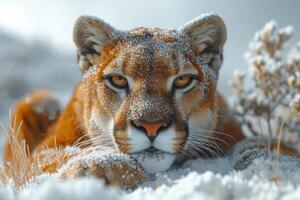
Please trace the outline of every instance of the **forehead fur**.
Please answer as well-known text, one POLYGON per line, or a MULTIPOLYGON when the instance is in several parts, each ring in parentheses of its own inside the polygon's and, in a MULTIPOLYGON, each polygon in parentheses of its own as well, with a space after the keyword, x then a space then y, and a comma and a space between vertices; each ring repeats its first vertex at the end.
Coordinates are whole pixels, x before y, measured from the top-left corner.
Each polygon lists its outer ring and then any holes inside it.
POLYGON ((116 67, 121 69, 125 72, 133 73, 146 73, 153 72, 178 73, 179 69, 184 67, 189 68, 192 64, 193 60, 197 60, 194 54, 190 49, 186 37, 175 30, 165 30, 157 28, 138 28, 130 31, 122 36, 118 41, 114 42, 115 45, 107 44, 109 48, 105 48, 100 54, 104 55, 99 61, 108 65, 101 67, 116 67), (104 61, 108 58, 107 54, 112 52, 117 52, 109 63, 104 61))
POLYGON ((143 64, 145 71, 156 69, 164 69, 163 66, 182 67, 188 59, 194 66, 201 65, 203 61, 209 65, 212 70, 217 74, 222 62, 222 52, 226 37, 226 28, 222 19, 216 15, 207 15, 207 16, 196 18, 179 29, 173 29, 165 30, 157 28, 138 28, 128 31, 120 31, 116 29, 102 20, 94 17, 86 16, 79 17, 74 26, 73 38, 78 50, 78 59, 81 71, 84 72, 92 66, 97 65, 105 67, 109 65, 115 59, 118 54, 120 58, 115 62, 121 61, 125 56, 129 61, 134 61, 137 67, 143 64))

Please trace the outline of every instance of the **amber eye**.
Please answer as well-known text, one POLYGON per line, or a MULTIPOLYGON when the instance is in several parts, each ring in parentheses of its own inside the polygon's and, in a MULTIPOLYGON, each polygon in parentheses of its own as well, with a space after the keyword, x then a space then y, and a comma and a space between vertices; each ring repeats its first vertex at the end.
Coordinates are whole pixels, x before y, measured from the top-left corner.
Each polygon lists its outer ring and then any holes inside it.
POLYGON ((175 87, 181 89, 188 87, 192 82, 194 79, 195 78, 189 75, 183 75, 185 76, 181 76, 175 79, 174 84, 175 87))
POLYGON ((107 77, 108 81, 115 87, 121 89, 127 88, 128 83, 126 79, 126 78, 120 75, 114 75, 107 77))

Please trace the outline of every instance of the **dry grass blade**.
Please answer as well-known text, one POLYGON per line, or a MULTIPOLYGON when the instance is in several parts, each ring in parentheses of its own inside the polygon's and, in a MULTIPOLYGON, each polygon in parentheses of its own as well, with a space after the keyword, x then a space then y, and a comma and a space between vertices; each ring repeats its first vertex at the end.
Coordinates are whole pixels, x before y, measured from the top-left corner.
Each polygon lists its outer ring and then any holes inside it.
POLYGON ((19 134, 22 123, 16 125, 16 118, 11 118, 12 122, 7 131, 1 123, 1 125, 3 132, 8 133, 7 140, 11 148, 11 161, 4 163, 0 170, 0 180, 3 185, 7 184, 12 183, 16 189, 20 189, 24 185, 33 177, 41 174, 41 170, 38 165, 32 165, 30 156, 28 146, 24 140, 18 138, 18 134, 19 134))
POLYGON ((280 154, 280 148, 282 135, 283 129, 285 123, 284 119, 281 124, 277 133, 277 137, 276 152, 276 158, 278 161, 280 154))

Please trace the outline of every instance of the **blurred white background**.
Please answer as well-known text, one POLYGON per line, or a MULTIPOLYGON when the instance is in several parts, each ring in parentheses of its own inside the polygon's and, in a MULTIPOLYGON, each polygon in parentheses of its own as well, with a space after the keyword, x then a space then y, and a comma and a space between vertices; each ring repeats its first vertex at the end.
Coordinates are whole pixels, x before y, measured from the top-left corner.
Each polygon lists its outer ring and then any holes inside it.
POLYGON ((138 26, 144 26, 151 27, 156 26, 166 28, 170 27, 174 28, 178 27, 194 17, 207 12, 214 12, 224 18, 228 28, 228 40, 225 47, 225 60, 221 72, 219 86, 220 90, 227 95, 230 93, 227 83, 231 77, 234 69, 248 69, 242 54, 247 50, 249 42, 257 30, 261 29, 266 22, 272 19, 276 20, 280 26, 293 25, 295 29, 295 35, 292 42, 300 41, 300 1, 294 0, 285 1, 281 0, 253 0, 249 1, 233 0, 153 0, 149 1, 133 0, 111 0, 105 1, 97 0, 83 1, 75 0, 71 1, 63 0, 42 1, 38 0, 0 0, 0 119, 3 123, 7 122, 9 110, 18 98, 30 90, 41 88, 48 88, 58 95, 62 102, 66 102, 80 76, 76 63, 75 48, 72 41, 72 30, 75 20, 81 15, 93 15, 103 19, 119 29, 128 29, 138 26))

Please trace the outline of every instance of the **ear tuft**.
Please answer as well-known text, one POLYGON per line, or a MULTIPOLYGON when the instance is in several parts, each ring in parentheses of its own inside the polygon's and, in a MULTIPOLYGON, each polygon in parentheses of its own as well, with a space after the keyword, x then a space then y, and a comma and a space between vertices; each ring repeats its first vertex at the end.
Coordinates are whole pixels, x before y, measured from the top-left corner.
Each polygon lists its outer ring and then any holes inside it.
POLYGON ((113 40, 117 38, 117 37, 120 32, 115 29, 111 26, 102 20, 95 17, 87 16, 82 16, 77 19, 73 31, 73 39, 78 51, 78 61, 82 72, 86 71, 90 66, 92 62, 89 59, 89 57, 100 56, 100 53, 104 46, 113 40))
POLYGON ((202 16, 201 16, 194 19, 189 22, 183 26, 179 28, 179 31, 185 33, 189 37, 192 48, 198 53, 203 53, 201 52, 208 51, 216 52, 222 51, 222 49, 225 43, 227 36, 226 27, 224 21, 218 15, 212 14, 207 14, 202 16))

